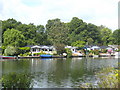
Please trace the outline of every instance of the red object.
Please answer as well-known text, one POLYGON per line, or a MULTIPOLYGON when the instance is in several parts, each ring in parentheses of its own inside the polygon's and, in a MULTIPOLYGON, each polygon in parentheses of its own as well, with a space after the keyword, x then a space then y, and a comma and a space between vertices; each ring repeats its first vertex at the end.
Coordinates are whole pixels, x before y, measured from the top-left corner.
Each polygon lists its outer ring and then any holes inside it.
POLYGON ((3 59, 16 59, 16 57, 12 56, 2 56, 3 59))

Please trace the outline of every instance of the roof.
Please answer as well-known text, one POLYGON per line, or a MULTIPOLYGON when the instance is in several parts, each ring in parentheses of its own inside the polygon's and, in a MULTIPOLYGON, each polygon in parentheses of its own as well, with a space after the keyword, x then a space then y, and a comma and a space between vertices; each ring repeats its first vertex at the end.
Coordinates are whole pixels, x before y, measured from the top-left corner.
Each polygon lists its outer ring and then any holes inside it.
POLYGON ((116 48, 120 45, 109 45, 107 46, 114 48, 116 48))
POLYGON ((24 46, 27 47, 33 47, 35 45, 26 45, 28 46, 24 46))
POLYGON ((48 45, 50 46, 42 45, 37 45, 30 47, 33 48, 38 48, 49 49, 53 49, 55 47, 53 46, 52 46, 48 45))
POLYGON ((65 48, 69 48, 76 49, 78 47, 66 46, 65 47, 65 48))
POLYGON ((98 46, 92 46, 91 49, 96 49, 94 48, 98 49, 101 47, 98 46))
POLYGON ((107 46, 100 46, 101 49, 107 49, 109 47, 107 46))
POLYGON ((34 46, 30 47, 32 48, 42 48, 40 46, 36 45, 34 46))

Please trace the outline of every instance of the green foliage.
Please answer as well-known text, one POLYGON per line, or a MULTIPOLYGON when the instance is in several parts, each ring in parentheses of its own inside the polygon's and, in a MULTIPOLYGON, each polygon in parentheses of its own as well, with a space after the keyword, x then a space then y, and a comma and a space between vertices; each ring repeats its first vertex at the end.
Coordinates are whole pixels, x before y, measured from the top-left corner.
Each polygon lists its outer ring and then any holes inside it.
POLYGON ((112 36, 114 40, 113 41, 114 44, 120 45, 120 29, 118 29, 114 31, 112 36))
POLYGON ((33 55, 29 52, 27 52, 23 54, 20 54, 20 56, 29 56, 33 55))
POLYGON ((88 38, 87 41, 88 46, 89 45, 93 45, 93 41, 95 41, 91 38, 88 38))
POLYGON ((29 47, 19 47, 20 53, 22 53, 22 54, 30 51, 31 48, 29 47))
POLYGON ((118 80, 119 82, 118 78, 119 80, 118 74, 118 70, 113 68, 105 68, 107 69, 103 69, 101 72, 97 73, 97 75, 100 80, 98 83, 98 86, 101 88, 118 88, 118 80))
POLYGON ((85 84, 81 85, 81 88, 118 88, 120 78, 118 74, 120 71, 114 68, 113 68, 107 67, 109 68, 104 68, 104 69, 97 73, 96 74, 97 77, 96 77, 98 81, 97 84, 98 85, 95 85, 91 83, 83 83, 85 84))
POLYGON ((70 45, 78 47, 80 49, 84 47, 85 43, 84 41, 78 41, 74 42, 70 45))
POLYGON ((73 33, 71 32, 75 31, 75 34, 81 33, 79 32, 82 31, 84 28, 85 27, 82 20, 76 17, 73 17, 71 21, 70 22, 69 24, 68 22, 69 29, 70 27, 70 32, 68 33, 73 33))
POLYGON ((18 49, 29 51, 30 49, 30 47, 21 47, 18 49))
POLYGON ((59 55, 64 53, 65 51, 65 45, 64 44, 60 44, 56 43, 55 46, 55 47, 57 51, 58 56, 59 55))
POLYGON ((45 52, 41 52, 39 53, 34 53, 34 56, 42 55, 43 54, 47 54, 45 52))
POLYGON ((2 37, 2 42, 4 46, 10 45, 18 47, 22 47, 28 45, 53 45, 56 43, 61 43, 66 45, 70 45, 74 42, 79 41, 83 41, 88 45, 98 45, 119 44, 120 40, 119 29, 114 31, 112 34, 112 31, 110 29, 101 25, 102 26, 97 26, 93 24, 89 23, 88 24, 81 19, 80 19, 77 17, 73 17, 71 21, 67 23, 61 22, 60 19, 56 19, 48 20, 48 21, 45 28, 43 25, 37 25, 37 26, 31 23, 29 24, 23 24, 20 22, 19 22, 12 18, 13 19, 10 19, 2 21, 2 30, 3 28, 2 37))
POLYGON ((101 38, 103 45, 105 45, 109 44, 112 39, 111 36, 112 38, 111 34, 112 36, 112 31, 111 30, 107 28, 103 28, 100 32, 101 38))
POLYGON ((100 51, 99 53, 99 50, 96 50, 96 49, 91 52, 95 55, 99 55, 100 51))
POLYGON ((3 85, 4 90, 5 89, 10 88, 12 89, 15 88, 13 89, 18 88, 32 88, 32 86, 30 84, 32 80, 33 76, 28 75, 30 74, 19 73, 21 74, 15 73, 8 73, 10 74, 3 75, 1 81, 3 85))
POLYGON ((68 48, 64 49, 66 50, 67 56, 68 58, 72 56, 72 51, 68 48))
POLYGON ((101 52, 103 53, 107 53, 107 49, 102 49, 101 52))
POLYGON ((97 26, 93 24, 90 23, 88 24, 84 22, 80 19, 76 17, 74 17, 68 24, 68 26, 70 30, 69 34, 70 38, 69 44, 70 43, 80 40, 81 41, 83 41, 88 42, 89 46, 91 44, 95 44, 92 42, 96 42, 96 44, 100 43, 100 31, 99 31, 97 26))
POLYGON ((18 55, 19 53, 19 49, 17 47, 11 46, 7 46, 4 52, 4 55, 9 56, 18 55))
POLYGON ((24 46, 24 38, 25 38, 23 34, 19 31, 14 29, 7 29, 4 33, 3 35, 4 39, 4 43, 3 44, 4 46, 11 45, 16 47, 19 46, 17 47, 21 46, 24 46))
POLYGON ((49 40, 51 41, 53 45, 57 44, 55 43, 66 44, 68 41, 69 36, 68 38, 68 32, 69 30, 66 24, 63 23, 59 20, 61 19, 55 19, 51 20, 48 20, 48 23, 46 25, 47 32, 49 40))

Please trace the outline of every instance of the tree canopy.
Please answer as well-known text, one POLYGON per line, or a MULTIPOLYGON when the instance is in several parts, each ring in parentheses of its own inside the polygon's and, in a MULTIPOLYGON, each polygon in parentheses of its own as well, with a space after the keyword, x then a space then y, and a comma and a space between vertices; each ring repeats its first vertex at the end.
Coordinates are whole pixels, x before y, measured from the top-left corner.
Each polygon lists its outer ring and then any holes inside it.
POLYGON ((49 20, 46 26, 48 38, 52 43, 53 44, 57 43, 66 44, 67 42, 69 37, 68 36, 69 29, 68 29, 67 25, 61 22, 60 19, 52 19, 54 20, 49 20))
POLYGON ((91 23, 87 23, 77 17, 73 17, 71 21, 66 23, 62 22, 61 21, 60 19, 56 18, 57 19, 48 20, 46 25, 45 26, 41 25, 34 25, 33 23, 27 24, 23 24, 20 22, 12 18, 13 19, 3 20, 2 23, 2 30, 3 28, 2 35, 2 45, 5 46, 10 45, 19 47, 23 47, 29 45, 53 45, 57 43, 60 43, 66 45, 70 45, 74 42, 79 41, 83 41, 87 44, 90 45, 102 45, 115 44, 119 44, 119 36, 118 34, 120 30, 118 29, 113 32, 112 31, 112 30, 102 25, 101 26, 97 26, 91 23))
POLYGON ((11 45, 17 47, 26 45, 24 43, 25 38, 23 34, 21 33, 22 32, 15 29, 7 29, 4 33, 3 35, 4 39, 4 41, 3 45, 8 46, 6 45, 11 45))

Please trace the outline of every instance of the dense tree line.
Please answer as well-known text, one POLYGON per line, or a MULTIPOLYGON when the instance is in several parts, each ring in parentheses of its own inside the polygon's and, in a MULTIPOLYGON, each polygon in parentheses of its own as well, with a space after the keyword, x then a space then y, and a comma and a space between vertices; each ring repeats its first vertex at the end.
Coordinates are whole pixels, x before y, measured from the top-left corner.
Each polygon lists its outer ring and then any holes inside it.
POLYGON ((3 42, 2 46, 6 47, 9 45, 11 45, 17 47, 23 47, 29 45, 55 45, 56 43, 56 46, 60 44, 63 45, 77 45, 74 43, 78 43, 80 44, 82 42, 81 46, 83 43, 87 45, 101 45, 116 44, 120 44, 120 35, 117 35, 120 33, 120 29, 114 30, 112 33, 112 30, 108 28, 101 25, 102 26, 97 26, 91 23, 87 23, 83 21, 83 20, 76 17, 73 17, 71 21, 67 23, 61 22, 60 19, 57 18, 57 19, 48 20, 46 26, 40 25, 35 25, 32 23, 28 24, 24 24, 12 18, 13 19, 3 20, 2 23, 2 44, 3 42))

